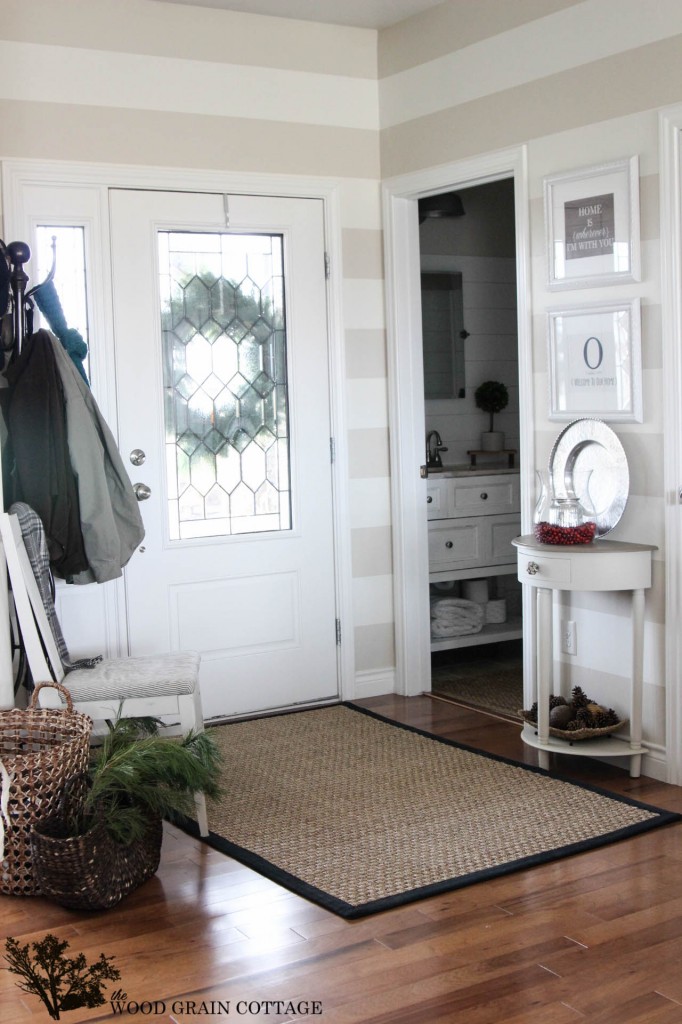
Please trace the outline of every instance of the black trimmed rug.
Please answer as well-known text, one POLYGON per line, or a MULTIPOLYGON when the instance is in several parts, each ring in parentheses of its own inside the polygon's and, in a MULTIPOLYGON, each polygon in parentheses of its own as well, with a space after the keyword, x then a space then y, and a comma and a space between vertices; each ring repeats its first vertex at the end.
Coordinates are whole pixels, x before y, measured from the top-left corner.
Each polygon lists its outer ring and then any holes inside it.
MULTIPOLYGON (((205 842, 294 892, 346 918, 359 917, 606 844, 679 820, 682 816, 425 733, 350 704, 340 705, 236 722, 210 729, 224 756, 222 801, 208 803, 210 835, 205 842)), ((185 828, 197 836, 196 822, 186 822, 185 828)))

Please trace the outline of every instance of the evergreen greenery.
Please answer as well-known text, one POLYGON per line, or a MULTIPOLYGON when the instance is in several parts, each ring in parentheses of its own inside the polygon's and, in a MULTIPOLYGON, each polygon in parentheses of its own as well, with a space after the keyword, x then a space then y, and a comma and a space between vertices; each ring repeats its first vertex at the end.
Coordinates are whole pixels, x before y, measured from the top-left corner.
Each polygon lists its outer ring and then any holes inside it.
POLYGON ((151 717, 123 718, 119 716, 110 726, 102 745, 94 750, 88 776, 88 786, 82 811, 68 822, 69 832, 74 835, 84 834, 96 818, 100 818, 114 841, 127 844, 142 836, 151 818, 192 813, 195 792, 201 792, 212 798, 221 795, 218 782, 220 755, 208 732, 191 732, 181 739, 159 735, 160 720, 151 717))

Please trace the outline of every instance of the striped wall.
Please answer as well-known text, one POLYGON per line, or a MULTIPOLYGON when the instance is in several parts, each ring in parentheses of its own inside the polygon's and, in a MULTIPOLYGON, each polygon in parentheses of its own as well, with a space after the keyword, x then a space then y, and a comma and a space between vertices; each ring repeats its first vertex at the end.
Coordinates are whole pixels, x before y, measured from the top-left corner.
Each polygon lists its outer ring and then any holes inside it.
POLYGON ((3 0, 0 24, 0 158, 26 158, 328 178, 340 184, 343 275, 342 314, 345 328, 347 379, 337 383, 347 412, 353 609, 354 621, 342 627, 355 633, 355 669, 361 692, 391 690, 394 664, 382 239, 380 218, 377 32, 140 0, 3 0))
MULTIPOLYGON (((542 180, 548 174, 635 153, 640 155, 643 257, 642 284, 607 290, 609 295, 642 297, 645 422, 618 427, 633 471, 631 498, 617 536, 659 543, 654 588, 647 605, 645 733, 650 741, 663 744, 662 426, 656 400, 661 384, 657 110, 682 99, 682 6, 678 0, 452 0, 380 33, 143 0, 3 0, 0 22, 0 158, 29 158, 327 177, 340 182, 346 377, 337 384, 347 411, 356 675, 365 690, 388 688, 394 663, 389 491, 387 387, 379 185, 384 178, 525 143, 528 147, 532 236, 536 453, 542 463, 558 430, 547 419, 545 313, 555 300, 545 286, 542 180)), ((576 610, 581 638, 596 630, 625 633, 622 602, 584 598, 576 610)), ((617 696, 626 674, 625 653, 607 662, 578 655, 583 681, 617 696)))
MULTIPOLYGON (((612 538, 656 544, 654 584, 646 603, 644 731, 653 748, 665 745, 664 602, 664 535, 661 310, 658 192, 658 109, 682 101, 682 7, 677 0, 658 0, 651 4, 633 0, 528 0, 511 4, 487 0, 474 4, 453 0, 379 34, 379 55, 382 176, 388 177, 440 165, 511 146, 527 145, 530 195, 534 390, 537 465, 545 465, 553 442, 563 424, 548 421, 546 310, 554 307, 640 296, 642 303, 644 423, 613 425, 626 450, 631 477, 628 507, 612 538), (547 290, 542 183, 546 175, 639 154, 642 257, 641 283, 558 293, 547 290)), ((569 685, 579 684, 604 701, 627 712, 626 681, 629 676, 629 604, 624 595, 574 595, 571 614, 578 624, 578 656, 565 666, 569 685)))

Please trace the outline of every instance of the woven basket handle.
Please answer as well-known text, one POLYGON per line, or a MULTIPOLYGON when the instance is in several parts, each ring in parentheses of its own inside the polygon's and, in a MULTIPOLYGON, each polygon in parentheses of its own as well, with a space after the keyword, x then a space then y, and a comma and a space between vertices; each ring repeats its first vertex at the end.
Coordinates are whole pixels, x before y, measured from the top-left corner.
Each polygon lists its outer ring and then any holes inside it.
POLYGON ((37 684, 34 689, 29 706, 30 710, 35 710, 38 705, 37 701, 40 690, 46 687, 56 689, 60 692, 66 703, 68 712, 73 714, 74 710, 72 697, 68 689, 59 683, 51 681, 37 684))

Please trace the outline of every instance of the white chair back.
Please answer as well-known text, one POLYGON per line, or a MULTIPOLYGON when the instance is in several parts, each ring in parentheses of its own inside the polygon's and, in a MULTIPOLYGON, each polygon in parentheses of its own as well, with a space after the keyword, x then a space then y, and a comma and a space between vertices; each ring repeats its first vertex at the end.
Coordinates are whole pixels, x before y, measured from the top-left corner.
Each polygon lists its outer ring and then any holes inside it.
MULTIPOLYGON (((35 684, 52 680, 60 682, 65 678, 65 672, 33 572, 17 516, 2 512, 0 516, 0 534, 5 554, 17 617, 28 662, 35 684)), ((43 706, 61 707, 58 692, 51 690, 41 692, 41 702, 43 706)))
MULTIPOLYGON (((181 735, 204 729, 198 675, 200 657, 191 651, 144 658, 103 659, 95 667, 65 672, 25 544, 18 518, 14 514, 0 513, 0 536, 6 559, 17 617, 28 662, 35 683, 65 680, 73 698, 75 708, 97 720, 109 720, 119 713, 127 717, 141 715, 178 717, 181 735), (147 684, 149 693, 138 691, 147 684)), ((204 794, 196 793, 195 798, 200 835, 205 836, 209 833, 204 794)), ((47 687, 40 692, 41 707, 62 707, 58 691, 47 687)))

